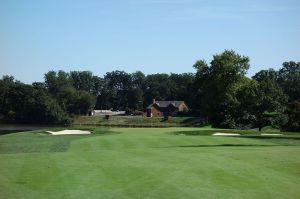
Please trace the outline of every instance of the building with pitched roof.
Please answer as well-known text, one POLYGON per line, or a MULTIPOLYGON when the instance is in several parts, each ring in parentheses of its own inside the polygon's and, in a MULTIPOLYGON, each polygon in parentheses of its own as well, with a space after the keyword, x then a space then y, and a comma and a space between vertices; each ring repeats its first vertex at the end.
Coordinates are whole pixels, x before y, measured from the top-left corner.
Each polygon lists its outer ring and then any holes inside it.
POLYGON ((188 107, 186 103, 183 101, 157 101, 154 99, 153 98, 153 103, 148 106, 147 109, 147 117, 160 117, 169 116, 173 116, 177 115, 178 112, 184 112, 188 111, 188 107))

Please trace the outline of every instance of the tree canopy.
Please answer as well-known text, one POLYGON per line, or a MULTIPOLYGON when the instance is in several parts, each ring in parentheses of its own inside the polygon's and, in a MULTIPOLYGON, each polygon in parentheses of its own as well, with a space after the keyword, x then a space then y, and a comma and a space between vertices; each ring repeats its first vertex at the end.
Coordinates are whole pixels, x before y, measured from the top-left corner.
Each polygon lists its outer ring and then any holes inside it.
POLYGON ((35 82, 30 85, 21 83, 10 76, 4 76, 0 81, 0 120, 8 122, 29 123, 69 123, 72 116, 77 115, 85 115, 93 109, 102 109, 123 110, 130 114, 136 111, 144 111, 147 106, 152 103, 152 99, 163 100, 183 100, 189 105, 189 115, 208 118, 209 122, 215 127, 234 128, 260 128, 265 125, 271 125, 286 130, 299 131, 300 125, 299 113, 300 93, 300 62, 289 61, 283 63, 282 67, 278 70, 271 69, 258 71, 252 78, 246 76, 250 61, 249 57, 237 53, 232 50, 227 50, 213 56, 210 64, 203 60, 196 61, 194 65, 195 73, 169 74, 160 73, 147 75, 140 71, 129 73, 119 70, 108 72, 102 77, 95 75, 90 71, 50 71, 45 74, 43 82, 35 82))

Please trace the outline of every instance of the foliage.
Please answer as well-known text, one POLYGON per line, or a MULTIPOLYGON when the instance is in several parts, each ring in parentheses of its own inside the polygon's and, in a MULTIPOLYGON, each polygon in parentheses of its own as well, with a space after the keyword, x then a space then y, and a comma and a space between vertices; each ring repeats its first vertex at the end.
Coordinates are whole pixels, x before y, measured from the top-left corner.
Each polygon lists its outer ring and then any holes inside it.
POLYGON ((239 102, 237 120, 240 126, 246 125, 248 124, 253 127, 257 127, 260 129, 264 126, 271 124, 275 126, 279 126, 285 123, 285 119, 283 115, 282 115, 285 109, 284 105, 285 105, 287 101, 287 97, 283 93, 281 89, 275 81, 268 77, 262 78, 255 80, 256 76, 254 79, 241 87, 237 93, 237 99, 239 102))
POLYGON ((72 71, 70 74, 63 71, 59 71, 58 73, 51 71, 45 74, 45 84, 48 91, 51 96, 58 102, 60 106, 66 113, 71 114, 87 114, 95 105, 95 96, 92 94, 97 92, 95 90, 95 85, 97 84, 99 79, 95 78, 92 73, 87 71, 79 72, 72 71), (93 81, 97 81, 94 83, 93 81))
POLYGON ((69 116, 86 115, 93 109, 122 110, 129 114, 145 112, 146 107, 153 102, 153 99, 160 100, 181 100, 186 102, 189 107, 189 112, 181 115, 205 118, 215 127, 232 128, 261 128, 266 125, 289 130, 298 129, 298 113, 297 104, 300 100, 300 63, 292 61, 283 63, 283 67, 278 70, 271 69, 258 71, 252 78, 246 77, 246 73, 249 68, 249 58, 238 54, 232 50, 225 50, 224 52, 214 55, 212 60, 209 64, 204 60, 199 60, 193 65, 197 73, 167 74, 152 74, 146 75, 140 71, 129 73, 117 70, 106 73, 102 78, 89 71, 50 71, 46 73, 44 82, 35 82, 31 85, 23 84, 9 76, 4 76, 0 82, 0 119, 12 122, 59 123, 70 123, 69 116), (35 114, 30 114, 33 110, 35 114))
POLYGON ((298 101, 293 101, 295 102, 290 102, 287 107, 287 109, 285 113, 288 117, 288 120, 286 124, 282 125, 282 128, 286 131, 294 131, 299 132, 300 130, 300 102, 298 101))
POLYGON ((63 111, 56 101, 48 95, 44 91, 33 86, 24 84, 16 81, 15 83, 12 78, 9 82, 5 77, 0 82, 0 86, 2 91, 1 100, 1 113, 4 121, 12 123, 38 123, 49 124, 62 123, 66 124, 70 122, 67 115, 63 111))
POLYGON ((282 88, 285 94, 289 96, 289 102, 298 101, 300 101, 300 62, 295 63, 297 62, 289 61, 291 62, 285 62, 283 63, 283 67, 279 70, 278 75, 278 82, 282 88))
POLYGON ((236 91, 240 84, 243 80, 245 74, 249 67, 249 58, 235 53, 234 51, 225 50, 223 53, 214 56, 209 66, 204 60, 197 61, 193 67, 197 69, 196 80, 196 86, 198 95, 197 99, 201 99, 198 102, 198 108, 202 108, 206 115, 208 115, 214 126, 225 127, 233 127, 235 126, 233 118, 232 111, 236 108, 237 102, 235 98, 236 91))

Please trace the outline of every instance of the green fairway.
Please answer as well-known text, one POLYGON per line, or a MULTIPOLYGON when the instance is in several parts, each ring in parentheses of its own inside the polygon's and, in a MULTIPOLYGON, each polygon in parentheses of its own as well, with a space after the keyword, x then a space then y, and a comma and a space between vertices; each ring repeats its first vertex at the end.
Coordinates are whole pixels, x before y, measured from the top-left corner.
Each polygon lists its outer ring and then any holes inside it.
POLYGON ((71 135, 55 136, 44 134, 40 131, 0 135, 0 198, 51 198, 55 199, 76 198, 207 198, 252 198, 300 198, 300 137, 296 135, 272 136, 217 137, 209 135, 214 131, 210 129, 188 128, 117 128, 103 129, 93 129, 93 135, 71 135), (188 131, 193 133, 184 133, 188 131))

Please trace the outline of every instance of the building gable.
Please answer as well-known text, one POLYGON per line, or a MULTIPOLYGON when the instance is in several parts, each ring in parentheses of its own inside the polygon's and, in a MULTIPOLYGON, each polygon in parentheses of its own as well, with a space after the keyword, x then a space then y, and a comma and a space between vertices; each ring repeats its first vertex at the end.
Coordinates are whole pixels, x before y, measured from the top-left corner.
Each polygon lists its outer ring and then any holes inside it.
POLYGON ((188 109, 188 107, 184 101, 157 101, 153 100, 153 103, 148 106, 147 109, 147 116, 150 117, 163 116, 167 116, 172 115, 177 112, 187 111, 188 109))

